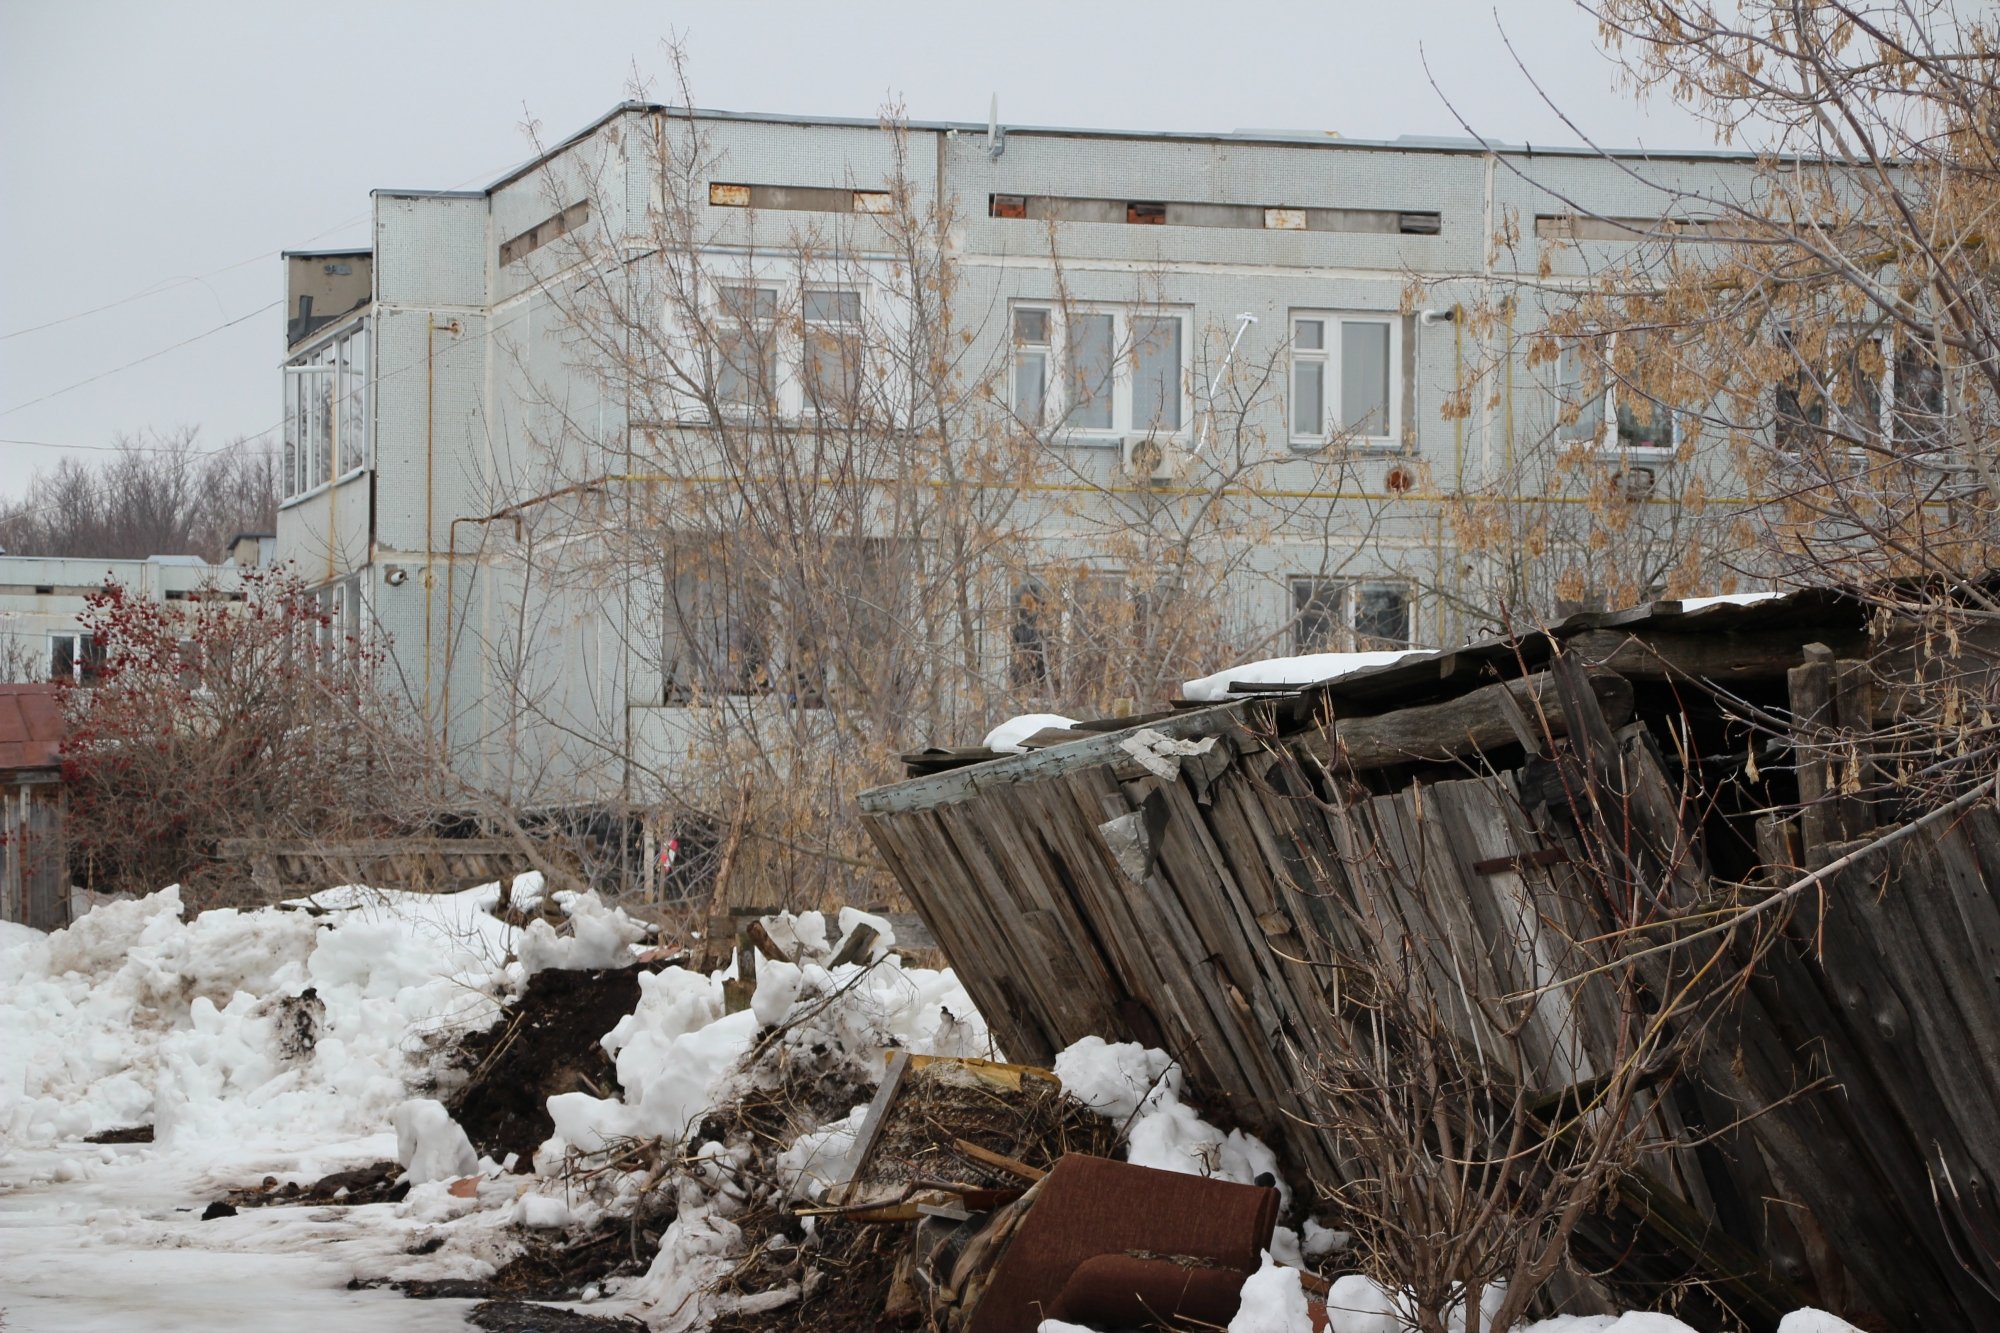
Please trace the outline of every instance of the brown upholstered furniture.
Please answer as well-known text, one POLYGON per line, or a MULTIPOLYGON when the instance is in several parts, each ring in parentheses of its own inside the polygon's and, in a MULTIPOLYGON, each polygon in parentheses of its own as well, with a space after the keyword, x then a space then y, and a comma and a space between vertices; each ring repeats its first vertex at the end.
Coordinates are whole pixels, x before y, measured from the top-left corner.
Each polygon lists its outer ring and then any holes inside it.
POLYGON ((1234 1314, 1243 1280, 1258 1268, 1262 1251, 1270 1242, 1278 1210, 1277 1191, 1075 1154, 1063 1157, 1020 1205, 1028 1208, 996 1259, 961 1327, 968 1333, 1033 1333, 1042 1318, 1057 1318, 1112 1327, 1142 1326, 1178 1314, 1225 1325, 1234 1314))

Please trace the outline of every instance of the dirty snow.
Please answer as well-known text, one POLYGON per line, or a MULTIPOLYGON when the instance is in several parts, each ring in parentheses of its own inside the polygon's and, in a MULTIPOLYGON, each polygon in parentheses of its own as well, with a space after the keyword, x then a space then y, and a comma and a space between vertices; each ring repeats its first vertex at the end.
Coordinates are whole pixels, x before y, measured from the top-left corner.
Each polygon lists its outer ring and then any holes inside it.
POLYGON ((1018 716, 1003 722, 991 730, 982 744, 997 753, 1026 753, 1021 742, 1045 729, 1074 727, 1075 720, 1061 715, 1037 713, 1018 716))
POLYGON ((1308 1306, 1297 1268, 1278 1267, 1269 1253, 1265 1253, 1259 1270, 1246 1281, 1241 1289, 1239 1309, 1228 1325, 1228 1333, 1313 1333, 1308 1306))
POLYGON ((1204 702, 1221 702, 1242 696, 1232 694, 1229 687, 1232 682, 1273 685, 1306 686, 1364 669, 1392 664, 1408 658, 1435 655, 1432 649, 1411 649, 1317 654, 1267 659, 1239 665, 1184 683, 1181 692, 1185 699, 1204 702))
POLYGON ((397 1136, 397 1160, 406 1168, 405 1177, 413 1184, 454 1180, 478 1173, 479 1159, 468 1137, 442 1104, 433 1099, 409 1099, 397 1107, 391 1117, 397 1136))
MULTIPOLYGON (((524 952, 551 966, 624 959, 634 942, 626 920, 588 895, 555 895, 571 926, 536 942, 493 916, 500 885, 425 896, 343 886, 282 909, 211 912, 186 921, 177 890, 96 908, 66 931, 0 934, 0 1305, 8 1330, 200 1330, 284 1322, 315 1330, 460 1329, 473 1301, 411 1301, 388 1289, 350 1289, 348 1282, 488 1276, 517 1251, 520 1233, 590 1222, 638 1188, 634 1174, 611 1176, 610 1200, 572 1192, 559 1172, 573 1158, 633 1133, 685 1137, 704 1112, 768 1076, 742 1059, 755 1043, 779 1043, 785 1059, 872 1082, 883 1046, 950 1055, 998 1055, 953 973, 904 966, 885 922, 862 913, 778 915, 766 926, 797 962, 764 964, 752 1008, 725 1013, 722 972, 710 976, 675 967, 640 975, 640 1001, 601 1041, 616 1063, 617 1095, 563 1094, 549 1100, 558 1132, 528 1164, 484 1161, 426 1084, 439 1050, 491 1021, 528 975, 524 952), (206 1204, 269 1179, 301 1182, 394 1156, 414 1183, 401 1203, 267 1208, 201 1220, 206 1204), (832 966, 836 943, 863 922, 883 932, 868 960, 832 966), (85 1134, 151 1123, 155 1142, 93 1146, 85 1134)), ((775 1309, 800 1297, 790 1288, 718 1297, 710 1285, 744 1261, 742 1149, 710 1141, 687 1144, 689 1168, 673 1180, 678 1210, 645 1274, 605 1284, 591 1311, 638 1315, 668 1333, 694 1333, 721 1312, 775 1309)), ((1275 1155, 1254 1137, 1210 1125, 1182 1100, 1182 1073, 1163 1052, 1086 1037, 1057 1057, 1056 1070, 1076 1096, 1128 1128, 1130 1161, 1247 1182, 1276 1171, 1275 1155)), ((1307 1220, 1302 1237, 1282 1227, 1234 1322, 1233 1333, 1287 1333, 1302 1326, 1303 1296, 1290 1264, 1337 1250, 1348 1238, 1307 1220)), ((841 1171, 867 1108, 863 1104, 795 1139, 777 1160, 793 1198, 817 1199, 841 1171)), ((1402 1332, 1395 1298, 1352 1274, 1332 1287, 1335 1333, 1402 1332)), ((1686 1333, 1667 1316, 1627 1315, 1617 1320, 1546 1320, 1531 1333, 1686 1333)), ((1853 1333, 1832 1317, 1806 1310, 1787 1317, 1781 1333, 1853 1333)))

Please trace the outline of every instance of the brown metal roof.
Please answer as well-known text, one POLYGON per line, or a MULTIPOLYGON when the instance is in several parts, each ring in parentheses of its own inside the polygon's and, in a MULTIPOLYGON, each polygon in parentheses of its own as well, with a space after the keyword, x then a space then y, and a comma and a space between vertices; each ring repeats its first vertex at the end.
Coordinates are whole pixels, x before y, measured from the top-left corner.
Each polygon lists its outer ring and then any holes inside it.
POLYGON ((52 684, 0 684, 0 771, 55 768, 59 765, 58 749, 63 735, 63 724, 59 702, 59 687, 52 684))

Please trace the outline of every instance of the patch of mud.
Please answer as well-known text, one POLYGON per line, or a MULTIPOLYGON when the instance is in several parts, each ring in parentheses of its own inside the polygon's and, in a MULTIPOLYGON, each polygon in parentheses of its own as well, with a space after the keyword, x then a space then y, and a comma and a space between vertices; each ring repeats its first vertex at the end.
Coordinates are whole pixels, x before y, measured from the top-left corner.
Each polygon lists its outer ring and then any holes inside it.
POLYGON ((107 1130, 86 1137, 83 1141, 90 1144, 141 1144, 154 1142, 154 1125, 149 1124, 137 1126, 107 1130))
POLYGON ((474 1309, 467 1317, 470 1324, 489 1333, 592 1333, 596 1330, 616 1330, 644 1333, 647 1327, 642 1321, 626 1318, 614 1319, 587 1315, 566 1309, 518 1301, 488 1301, 474 1309))
POLYGON ((239 1208, 291 1205, 342 1206, 399 1201, 409 1192, 407 1183, 397 1183, 404 1169, 395 1160, 385 1160, 333 1173, 307 1186, 293 1181, 280 1184, 275 1177, 268 1177, 259 1185, 227 1192, 227 1202, 239 1208))
POLYGON ((600 1042, 639 1003, 639 968, 594 971, 548 970, 533 975, 522 997, 506 1008, 495 1026, 462 1041, 456 1060, 470 1075, 451 1103, 452 1113, 479 1152, 501 1161, 511 1152, 524 1164, 554 1131, 546 1106, 548 1097, 580 1090, 602 1098, 618 1096, 615 1063, 600 1042))
POLYGON ((414 1299, 481 1299, 505 1301, 571 1301, 581 1299, 587 1289, 613 1278, 642 1273, 649 1267, 672 1215, 654 1209, 644 1210, 637 1217, 608 1220, 589 1232, 549 1235, 545 1233, 517 1234, 523 1250, 488 1278, 411 1279, 366 1284, 391 1286, 414 1299))

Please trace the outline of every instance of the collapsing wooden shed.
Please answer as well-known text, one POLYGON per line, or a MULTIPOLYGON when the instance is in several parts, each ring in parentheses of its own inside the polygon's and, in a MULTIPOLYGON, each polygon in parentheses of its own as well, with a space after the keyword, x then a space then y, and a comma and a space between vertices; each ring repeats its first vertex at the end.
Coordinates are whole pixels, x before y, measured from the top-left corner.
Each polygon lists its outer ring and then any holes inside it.
POLYGON ((64 728, 56 685, 0 685, 0 919, 51 931, 69 924, 67 863, 62 834, 63 805, 59 748, 64 728))
POLYGON ((1993 676, 1978 644, 1841 593, 1811 592, 1751 605, 1656 604, 1289 689, 1260 689, 1232 702, 1042 734, 1033 752, 995 759, 964 749, 908 756, 914 778, 861 795, 870 834, 1013 1059, 1041 1063, 1084 1035, 1141 1041, 1173 1052, 1201 1094, 1288 1154, 1293 1170, 1332 1190, 1358 1169, 1324 1089, 1359 1009, 1355 976, 1419 973, 1465 1047, 1498 1062, 1551 1124, 1630 1066, 1631 1000, 1711 990, 1716 1003, 1677 1037, 1672 1071, 1635 1111, 1658 1144, 1625 1173, 1572 1239, 1571 1258, 1634 1304, 1692 1283, 1687 1311, 1756 1329, 1807 1303, 1876 1327, 2000 1328, 2000 909, 2000 824, 1988 783, 1942 792, 1922 781, 1941 722, 1993 676), (1620 959, 1637 988, 1617 993, 1604 975, 1620 959))

